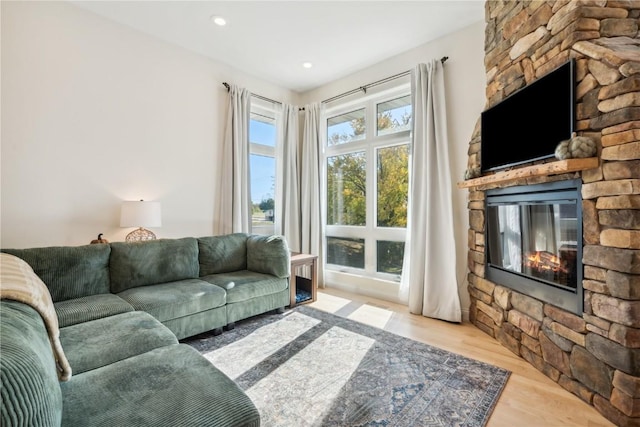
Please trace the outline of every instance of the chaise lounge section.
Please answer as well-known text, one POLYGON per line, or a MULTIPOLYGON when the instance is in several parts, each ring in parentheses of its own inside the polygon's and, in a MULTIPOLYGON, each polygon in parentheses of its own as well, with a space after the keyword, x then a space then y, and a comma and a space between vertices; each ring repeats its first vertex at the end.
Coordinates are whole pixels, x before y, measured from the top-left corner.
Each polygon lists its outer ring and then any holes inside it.
POLYGON ((94 339, 87 347, 67 336, 62 342, 74 373, 67 382, 59 382, 54 358, 46 329, 40 314, 28 305, 16 301, 2 300, 0 304, 0 344, 2 348, 0 424, 4 426, 198 426, 260 426, 259 413, 247 395, 230 379, 189 346, 179 343, 168 329, 152 317, 143 312, 132 312, 84 323, 86 333, 95 332, 94 339), (143 345, 138 343, 123 353, 121 349, 135 340, 121 342, 117 340, 123 333, 99 335, 105 326, 97 323, 109 319, 116 327, 128 322, 130 331, 143 327, 149 335, 155 335, 155 340, 147 336, 143 345))

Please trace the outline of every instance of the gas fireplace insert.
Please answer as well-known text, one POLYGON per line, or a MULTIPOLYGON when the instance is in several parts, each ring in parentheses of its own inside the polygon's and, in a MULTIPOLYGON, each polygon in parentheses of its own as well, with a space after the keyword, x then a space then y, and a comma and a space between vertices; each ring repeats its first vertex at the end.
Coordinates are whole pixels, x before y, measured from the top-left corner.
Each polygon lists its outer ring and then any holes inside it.
POLYGON ((486 277, 491 281, 578 314, 583 311, 582 268, 582 215, 580 191, 581 180, 572 180, 544 184, 521 186, 487 191, 486 204, 486 277))

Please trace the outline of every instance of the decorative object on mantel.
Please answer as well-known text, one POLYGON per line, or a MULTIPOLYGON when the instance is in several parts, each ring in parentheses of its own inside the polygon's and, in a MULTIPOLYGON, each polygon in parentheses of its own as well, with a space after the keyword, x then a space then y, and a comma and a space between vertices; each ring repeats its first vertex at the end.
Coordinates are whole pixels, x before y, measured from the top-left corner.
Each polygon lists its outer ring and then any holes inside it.
POLYGON ((124 201, 122 205, 120 226, 124 228, 127 227, 140 227, 125 236, 127 242, 133 241, 156 240, 156 235, 152 232, 142 227, 161 227, 161 206, 159 202, 146 202, 141 199, 140 201, 124 201))
POLYGON ((597 151, 596 143, 591 137, 579 136, 573 131, 571 139, 560 142, 555 151, 555 157, 560 160, 575 158, 587 158, 595 156, 597 151))
POLYGON ((104 233, 99 233, 97 239, 92 240, 90 243, 91 244, 107 244, 110 242, 106 239, 102 238, 103 234, 104 233))
POLYGON ((481 175, 481 168, 479 167, 474 167, 466 169, 464 177, 465 180, 468 180, 482 176, 481 175))

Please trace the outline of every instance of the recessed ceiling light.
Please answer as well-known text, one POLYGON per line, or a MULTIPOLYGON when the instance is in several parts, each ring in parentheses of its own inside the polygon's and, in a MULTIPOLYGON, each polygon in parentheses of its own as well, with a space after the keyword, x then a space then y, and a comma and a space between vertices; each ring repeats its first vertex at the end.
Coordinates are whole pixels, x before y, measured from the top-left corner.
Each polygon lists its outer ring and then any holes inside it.
POLYGON ((303 67, 308 69, 311 68, 312 68, 313 64, 310 62, 304 62, 302 65, 303 67))
POLYGON ((222 26, 226 25, 226 21, 223 17, 215 15, 214 15, 210 18, 216 25, 221 26, 222 26))

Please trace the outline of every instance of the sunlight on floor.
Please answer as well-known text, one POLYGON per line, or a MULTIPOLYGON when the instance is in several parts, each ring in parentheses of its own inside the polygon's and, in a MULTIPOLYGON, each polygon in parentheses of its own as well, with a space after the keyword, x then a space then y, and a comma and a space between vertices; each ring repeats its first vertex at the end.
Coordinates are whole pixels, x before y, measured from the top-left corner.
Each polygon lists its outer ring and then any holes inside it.
POLYGON ((310 305, 320 310, 331 313, 334 313, 349 304, 351 300, 344 298, 321 292, 318 293, 317 301, 310 305))
POLYGON ((372 326, 384 329, 394 313, 386 309, 365 304, 360 307, 348 316, 349 319, 372 326))
POLYGON ((322 292, 318 292, 317 301, 311 304, 311 307, 327 312, 349 318, 349 319, 372 326, 384 329, 392 318, 394 311, 382 307, 353 300, 322 292))

